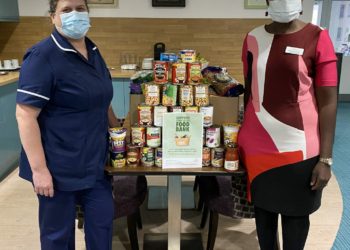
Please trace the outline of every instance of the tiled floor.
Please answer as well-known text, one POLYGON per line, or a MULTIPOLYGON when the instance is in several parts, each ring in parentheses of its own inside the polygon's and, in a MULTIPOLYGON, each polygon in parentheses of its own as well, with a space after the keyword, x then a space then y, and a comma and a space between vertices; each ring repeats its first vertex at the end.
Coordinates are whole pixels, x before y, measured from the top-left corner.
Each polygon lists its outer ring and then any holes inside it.
MULTIPOLYGON (((33 192, 31 184, 20 179, 16 171, 0 184, 0 250, 36 250, 40 249, 39 245, 39 241, 37 217, 37 202, 36 197, 33 192)), ((334 240, 339 226, 342 209, 342 201, 340 191, 335 178, 333 178, 324 193, 323 205, 321 209, 312 215, 310 233, 305 250, 322 250, 330 249, 334 240)), ((243 249, 250 250, 258 250, 258 246, 254 224, 254 220, 236 220, 225 217, 220 217, 219 223, 219 227, 215 249, 220 250, 224 250, 228 249, 237 250, 243 249)), ((144 229, 139 231, 139 242, 142 247, 143 233, 154 233, 161 232, 166 233, 167 229, 167 210, 147 210, 145 202, 142 208, 142 216, 144 229)), ((201 231, 197 228, 200 222, 200 213, 193 210, 184 210, 182 216, 182 232, 202 232, 203 244, 206 245, 207 228, 201 231)), ((119 250, 126 249, 130 249, 126 227, 126 221, 123 217, 115 222, 115 230, 113 242, 113 249, 119 250)), ((76 249, 80 250, 85 249, 83 239, 83 231, 76 229, 76 249)), ((149 184, 159 182, 159 180, 150 180, 149 184)))
POLYGON ((344 209, 342 216, 342 219, 335 243, 334 242, 333 250, 337 250, 350 249, 350 180, 350 166, 349 168, 350 160, 350 102, 345 103, 339 103, 338 107, 337 120, 337 125, 335 141, 334 154, 334 173, 338 180, 342 195, 343 199, 344 209))

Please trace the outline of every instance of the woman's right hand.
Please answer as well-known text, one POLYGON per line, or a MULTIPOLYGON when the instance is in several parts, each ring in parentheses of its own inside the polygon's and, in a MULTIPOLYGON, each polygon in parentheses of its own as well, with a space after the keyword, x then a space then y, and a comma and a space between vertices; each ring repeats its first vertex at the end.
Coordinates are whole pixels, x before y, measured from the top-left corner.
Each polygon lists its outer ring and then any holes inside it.
POLYGON ((53 185, 52 177, 47 167, 43 168, 42 168, 38 171, 33 171, 33 180, 34 190, 37 195, 42 195, 48 197, 52 197, 54 196, 54 192, 53 185))

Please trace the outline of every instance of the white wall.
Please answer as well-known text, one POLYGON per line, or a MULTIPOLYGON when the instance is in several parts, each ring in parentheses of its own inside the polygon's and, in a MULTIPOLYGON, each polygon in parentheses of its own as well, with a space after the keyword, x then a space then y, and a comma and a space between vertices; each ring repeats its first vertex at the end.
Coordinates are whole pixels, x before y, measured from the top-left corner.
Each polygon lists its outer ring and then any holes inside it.
MULTIPOLYGON (((151 4, 152 0, 119 0, 119 7, 117 8, 104 9, 98 8, 91 8, 91 17, 110 17, 153 18, 265 18, 265 10, 250 10, 244 9, 244 0, 186 0, 186 8, 153 8, 151 4)), ((48 0, 18 0, 19 2, 20 16, 46 16, 48 12, 48 0)), ((311 20, 314 0, 304 1, 304 12, 303 19, 310 23, 311 20)))

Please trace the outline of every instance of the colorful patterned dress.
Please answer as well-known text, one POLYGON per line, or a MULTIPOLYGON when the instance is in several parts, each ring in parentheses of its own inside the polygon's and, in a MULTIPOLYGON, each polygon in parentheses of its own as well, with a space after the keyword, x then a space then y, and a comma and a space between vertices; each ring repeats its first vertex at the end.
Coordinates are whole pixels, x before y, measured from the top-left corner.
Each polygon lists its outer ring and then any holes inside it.
POLYGON ((251 87, 251 94, 245 112, 245 117, 238 138, 239 149, 243 164, 247 167, 250 190, 249 197, 255 205, 266 210, 292 216, 300 216, 310 214, 320 207, 321 191, 311 191, 310 183, 312 171, 318 160, 320 149, 320 140, 317 102, 315 96, 315 87, 332 86, 337 86, 336 58, 332 43, 326 30, 308 23, 304 28, 294 33, 288 34, 274 35, 266 31, 264 26, 259 27, 250 32, 245 39, 242 57, 246 81, 251 87))

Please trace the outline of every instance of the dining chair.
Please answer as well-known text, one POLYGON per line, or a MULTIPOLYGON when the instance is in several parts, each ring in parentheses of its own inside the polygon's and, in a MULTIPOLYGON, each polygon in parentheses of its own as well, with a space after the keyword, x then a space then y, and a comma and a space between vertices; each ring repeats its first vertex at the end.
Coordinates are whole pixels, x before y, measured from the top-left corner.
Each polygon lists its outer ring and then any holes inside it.
POLYGON ((200 227, 202 230, 205 226, 209 211, 210 213, 207 246, 206 250, 213 250, 215 243, 217 233, 219 214, 237 219, 246 218, 254 218, 254 208, 252 204, 250 204, 246 198, 246 172, 240 172, 231 176, 201 176, 198 180, 199 194, 204 204, 200 227))
MULTIPOLYGON (((140 207, 144 201, 147 194, 147 181, 145 176, 113 176, 113 194, 115 214, 115 219, 127 216, 127 223, 129 239, 132 250, 138 250, 139 248, 138 244, 137 229, 142 229, 142 223, 140 211, 140 207)), ((83 228, 84 220, 83 211, 80 205, 78 205, 77 208, 76 218, 78 219, 78 228, 83 228)))

